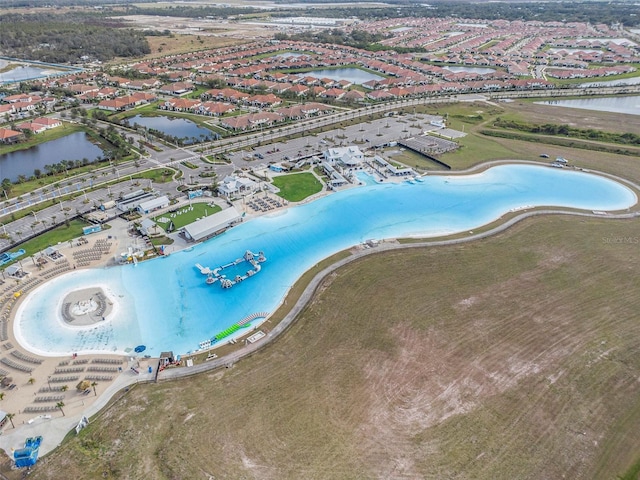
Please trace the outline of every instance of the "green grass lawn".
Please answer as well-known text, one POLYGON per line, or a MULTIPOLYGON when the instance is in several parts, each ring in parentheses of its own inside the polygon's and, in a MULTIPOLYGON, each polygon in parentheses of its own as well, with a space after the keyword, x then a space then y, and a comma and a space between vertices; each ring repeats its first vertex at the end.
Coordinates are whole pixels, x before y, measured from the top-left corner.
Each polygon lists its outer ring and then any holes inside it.
POLYGON ((311 173, 307 172, 278 176, 273 179, 273 184, 280 189, 278 195, 287 200, 293 202, 297 202, 317 193, 322 190, 322 183, 311 173))
POLYGON ((132 175, 132 179, 151 179, 155 183, 166 183, 171 181, 173 176, 177 172, 174 168, 164 167, 160 168, 149 170, 132 175))
MULTIPOLYGON (((43 250, 50 246, 54 246, 61 243, 83 236, 82 228, 89 224, 81 220, 75 219, 69 221, 69 226, 61 225, 50 231, 17 245, 10 250, 13 251, 23 248, 26 252, 25 255, 16 260, 22 260, 43 250)), ((3 265, 3 269, 9 265, 15 262, 11 262, 3 265)), ((23 232, 23 236, 29 233, 23 232)))
POLYGON ((212 206, 210 204, 202 202, 196 202, 189 206, 180 207, 175 213, 174 211, 175 217, 171 217, 172 214, 166 213, 154 218, 154 221, 165 230, 166 230, 172 221, 174 225, 174 229, 178 229, 195 221, 200 218, 208 216, 221 211, 221 207, 216 205, 212 206), (160 221, 160 219, 166 219, 166 221, 160 221))

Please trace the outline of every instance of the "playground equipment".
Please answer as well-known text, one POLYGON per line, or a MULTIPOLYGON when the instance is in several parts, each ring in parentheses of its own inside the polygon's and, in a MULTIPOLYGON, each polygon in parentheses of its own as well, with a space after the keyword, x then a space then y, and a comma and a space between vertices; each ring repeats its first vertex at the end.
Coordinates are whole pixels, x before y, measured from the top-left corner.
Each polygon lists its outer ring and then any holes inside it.
POLYGON ((16 467, 21 468, 34 466, 37 461, 39 452, 39 447, 42 441, 42 436, 30 437, 26 439, 24 447, 15 451, 14 452, 14 459, 16 467))

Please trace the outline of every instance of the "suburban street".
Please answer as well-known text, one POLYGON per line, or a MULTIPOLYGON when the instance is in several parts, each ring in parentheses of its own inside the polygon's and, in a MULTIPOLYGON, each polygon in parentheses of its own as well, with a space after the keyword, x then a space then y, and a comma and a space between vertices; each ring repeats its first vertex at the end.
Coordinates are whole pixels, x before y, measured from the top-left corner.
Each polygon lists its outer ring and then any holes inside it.
MULTIPOLYGON (((240 168, 255 168, 263 163, 297 160, 319 154, 330 146, 360 143, 365 148, 380 146, 399 139, 421 134, 426 128, 415 128, 412 123, 397 123, 395 117, 390 116, 376 121, 375 125, 367 124, 366 131, 362 125, 370 121, 367 117, 400 110, 410 115, 413 107, 458 102, 489 101, 518 98, 583 95, 588 94, 609 95, 640 92, 640 85, 627 85, 616 87, 596 87, 514 92, 498 92, 483 94, 465 94, 407 99, 343 111, 257 132, 251 132, 189 147, 181 147, 150 139, 156 150, 146 151, 139 160, 122 165, 109 165, 90 172, 72 176, 58 183, 56 188, 50 185, 37 189, 18 200, 8 200, 2 208, 2 216, 23 210, 32 211, 31 215, 0 225, 3 233, 9 235, 12 240, 0 239, 0 249, 4 250, 24 239, 38 234, 56 224, 63 224, 65 220, 97 209, 104 202, 143 188, 153 188, 157 194, 175 197, 181 185, 191 185, 195 188, 211 184, 212 177, 203 178, 199 175, 206 170, 215 172, 218 180, 240 168), (159 167, 170 167, 178 172, 170 182, 153 184, 150 180, 133 180, 135 174, 159 167), (211 165, 201 160, 201 155, 225 154, 232 163, 211 165), (301 135, 312 130, 340 124, 342 122, 356 123, 349 127, 330 130, 320 135, 301 135), (190 168, 184 165, 185 161, 198 168, 190 168), (75 199, 64 199, 72 194, 76 194, 75 199), (43 203, 49 206, 36 212, 43 203), (264 159, 255 158, 258 152, 264 159)), ((116 129, 137 143, 142 137, 138 131, 117 126, 116 129)))

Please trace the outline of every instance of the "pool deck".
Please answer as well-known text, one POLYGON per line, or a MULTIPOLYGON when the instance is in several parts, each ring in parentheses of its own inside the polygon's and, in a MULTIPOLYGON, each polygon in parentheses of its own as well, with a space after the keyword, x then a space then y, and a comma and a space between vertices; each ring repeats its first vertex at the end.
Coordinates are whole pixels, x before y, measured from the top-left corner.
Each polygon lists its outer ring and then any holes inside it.
POLYGON ((30 273, 19 282, 6 278, 0 286, 0 302, 3 321, 7 323, 0 342, 0 369, 12 379, 9 385, 0 388, 0 410, 15 415, 12 419, 15 429, 8 420, 0 432, 0 447, 9 453, 20 446, 28 436, 43 435, 43 442, 40 450, 42 455, 56 447, 69 430, 73 429, 83 415, 89 417, 101 409, 117 391, 134 383, 153 379, 153 374, 148 373, 148 366, 157 367, 157 359, 138 358, 131 352, 139 366, 137 374, 130 370, 131 357, 101 354, 76 356, 72 354, 61 357, 41 357, 21 348, 13 333, 13 321, 17 305, 30 290, 55 277, 76 268, 91 268, 102 267, 112 262, 114 255, 129 244, 130 240, 126 230, 127 222, 116 221, 111 229, 86 237, 88 244, 67 243, 56 245, 63 257, 55 261, 49 259, 39 269, 29 257, 23 259, 24 270, 30 273), (97 240, 108 240, 111 245, 105 254, 93 257, 80 267, 75 262, 74 253, 94 247, 97 240), (76 390, 76 385, 86 377, 93 377, 97 385, 87 393, 76 390), (65 416, 56 405, 61 400, 65 416), (67 391, 59 390, 63 385, 68 387, 67 391), (18 292, 22 292, 17 298, 13 295, 18 292))
MULTIPOLYGON (((41 456, 56 448, 68 432, 74 428, 83 416, 89 418, 102 409, 117 392, 135 383, 153 381, 159 359, 139 357, 132 351, 130 356, 104 354, 50 357, 38 356, 21 347, 13 332, 13 324, 16 308, 29 291, 58 276, 76 269, 101 268, 115 263, 114 257, 129 247, 132 239, 127 230, 128 222, 117 219, 110 222, 112 228, 83 237, 88 243, 79 243, 78 239, 55 245, 62 257, 54 261, 50 259, 38 268, 30 257, 22 258, 24 269, 28 274, 19 281, 7 277, 0 286, 0 315, 6 327, 0 334, 0 372, 12 378, 11 383, 5 387, 0 386, 0 410, 15 415, 12 419, 15 429, 9 420, 0 430, 0 447, 9 454, 23 445, 26 438, 39 435, 44 436, 40 449, 41 456), (87 376, 96 377, 96 391, 83 392, 76 389, 76 385, 87 376), (64 404, 62 411, 55 406, 61 400, 64 404), (99 244, 102 249, 101 255, 94 252, 99 244), (139 375, 130 369, 132 365, 136 366, 139 375), (69 388, 65 391, 58 390, 63 385, 69 388), (78 253, 93 251, 82 256, 78 253), (104 363, 108 360, 115 363, 104 363)), ((169 253, 193 246, 175 235, 176 242, 169 248, 169 253)), ((86 292, 80 290, 71 293, 68 302, 83 301, 86 292)), ((248 210, 241 199, 233 204, 241 211, 248 210)), ((80 325, 90 323, 90 319, 80 317, 73 324, 80 325)), ((251 211, 246 213, 246 218, 256 217, 262 214, 251 211)), ((155 212, 148 217, 156 216, 155 212)))

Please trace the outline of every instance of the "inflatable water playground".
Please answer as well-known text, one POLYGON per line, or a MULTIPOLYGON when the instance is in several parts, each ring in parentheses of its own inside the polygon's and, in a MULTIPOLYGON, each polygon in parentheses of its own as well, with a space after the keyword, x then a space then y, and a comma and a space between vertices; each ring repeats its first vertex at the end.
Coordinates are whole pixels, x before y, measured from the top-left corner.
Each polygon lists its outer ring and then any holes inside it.
POLYGON ((207 275, 206 284, 212 284, 219 282, 222 288, 227 289, 235 285, 260 272, 261 268, 261 264, 267 260, 262 251, 257 254, 247 250, 243 256, 230 263, 220 266, 212 270, 208 267, 204 267, 199 264, 195 265, 203 275, 207 275), (250 264, 251 268, 245 271, 244 263, 250 264), (234 272, 228 277, 225 273, 225 269, 228 272, 234 272))
POLYGON ((232 335, 242 329, 246 329, 251 327, 251 321, 260 318, 265 318, 270 314, 267 312, 258 312, 260 313, 255 313, 248 316, 226 329, 216 335, 212 338, 199 343, 199 350, 206 350, 210 348, 220 341, 232 335))

